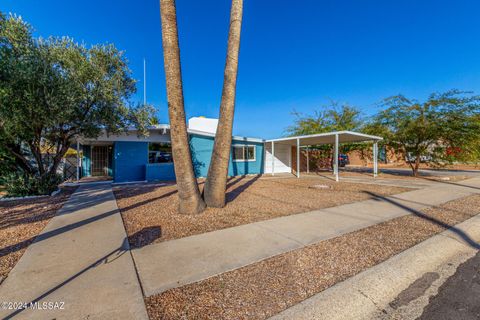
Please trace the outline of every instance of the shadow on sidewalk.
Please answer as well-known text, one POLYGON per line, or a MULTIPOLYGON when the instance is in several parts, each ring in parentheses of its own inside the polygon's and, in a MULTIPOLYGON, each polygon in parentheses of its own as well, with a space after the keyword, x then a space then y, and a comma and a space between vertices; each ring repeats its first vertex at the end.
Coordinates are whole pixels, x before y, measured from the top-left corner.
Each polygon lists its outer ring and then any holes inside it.
POLYGON ((415 209, 409 207, 403 204, 392 199, 369 191, 364 191, 375 199, 379 201, 387 202, 405 210, 420 218, 421 218, 437 225, 445 229, 453 232, 463 239, 468 245, 475 249, 480 249, 480 244, 471 238, 470 238, 468 234, 455 226, 452 226, 439 220, 425 214, 415 209))
MULTIPOLYGON (((129 245, 126 237, 120 247, 112 251, 91 264, 70 277, 54 287, 46 291, 31 301, 27 302, 26 306, 31 306, 38 302, 42 302, 42 300, 49 295, 80 276, 86 272, 103 264, 107 264, 112 262, 119 258, 125 253, 129 251, 129 245)), ((19 309, 2 319, 11 319, 16 316, 22 312, 27 309, 19 309)))
POLYGON ((99 215, 94 216, 59 228, 49 231, 22 241, 18 243, 5 247, 0 249, 0 257, 2 257, 27 247, 32 243, 40 242, 56 236, 73 230, 83 226, 102 219, 112 215, 118 213, 118 210, 111 210, 99 215))
POLYGON ((476 190, 480 190, 480 187, 478 187, 462 184, 454 182, 443 180, 438 180, 430 179, 426 177, 419 177, 419 178, 430 181, 435 181, 433 182, 439 183, 451 185, 467 188, 473 189, 476 190))

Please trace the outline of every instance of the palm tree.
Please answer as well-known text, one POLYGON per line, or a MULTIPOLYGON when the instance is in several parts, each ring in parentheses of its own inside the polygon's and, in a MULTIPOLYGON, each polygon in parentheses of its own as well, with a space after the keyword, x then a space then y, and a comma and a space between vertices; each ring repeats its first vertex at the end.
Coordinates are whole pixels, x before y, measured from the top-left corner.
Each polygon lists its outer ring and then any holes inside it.
POLYGON ((162 29, 162 36, 164 60, 164 65, 166 78, 167 96, 170 124, 171 129, 170 133, 171 137, 173 158, 179 197, 179 212, 189 214, 199 213, 205 209, 205 204, 200 194, 193 168, 186 124, 180 60, 180 52, 178 39, 175 0, 160 0, 160 9, 162 29))
POLYGON ((225 204, 225 197, 229 160, 231 149, 232 131, 234 114, 239 52, 243 5, 243 0, 232 0, 230 19, 230 28, 229 32, 226 62, 224 72, 224 79, 220 111, 219 123, 217 128, 212 156, 204 191, 205 202, 211 207, 223 207, 225 204))

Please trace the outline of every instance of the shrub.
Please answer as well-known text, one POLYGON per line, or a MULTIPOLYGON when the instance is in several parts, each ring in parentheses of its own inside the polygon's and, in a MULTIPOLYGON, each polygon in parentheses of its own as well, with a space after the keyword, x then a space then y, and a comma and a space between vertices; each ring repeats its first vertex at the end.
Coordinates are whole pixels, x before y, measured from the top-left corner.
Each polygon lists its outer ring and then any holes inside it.
POLYGON ((50 194, 54 191, 57 190, 58 186, 62 181, 61 175, 49 175, 43 176, 35 175, 31 175, 23 173, 13 173, 6 176, 4 182, 8 197, 18 197, 40 195, 46 195, 50 194))

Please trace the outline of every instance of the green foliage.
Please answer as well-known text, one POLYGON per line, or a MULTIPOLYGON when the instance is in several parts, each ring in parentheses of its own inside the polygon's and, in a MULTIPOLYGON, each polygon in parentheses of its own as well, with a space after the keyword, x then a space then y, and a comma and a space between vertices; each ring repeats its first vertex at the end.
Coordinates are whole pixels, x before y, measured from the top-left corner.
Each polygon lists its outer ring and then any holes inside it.
MULTIPOLYGON (((307 135, 337 131, 358 131, 362 126, 364 121, 359 110, 355 107, 345 104, 341 105, 333 101, 329 106, 322 107, 320 111, 316 111, 313 115, 303 115, 294 111, 296 119, 293 125, 287 128, 287 134, 291 136, 307 135)), ((316 154, 316 162, 321 162, 330 157, 333 147, 332 145, 323 145, 319 146, 314 146, 311 148, 318 150, 316 154)), ((369 147, 367 144, 342 144, 340 147, 340 153, 344 153, 355 150, 362 150, 369 147)))
MULTIPOLYGON (((385 139, 379 145, 386 145, 415 161, 410 162, 413 174, 417 175, 421 158, 429 159, 431 165, 438 166, 449 164, 455 161, 468 162, 477 162, 480 158, 480 97, 467 92, 452 90, 447 92, 432 94, 425 103, 409 99, 401 95, 390 97, 382 101, 381 106, 384 109, 367 122, 361 118, 359 110, 344 104, 340 109, 336 103, 311 116, 304 116, 295 112, 296 118, 294 125, 286 129, 289 135, 304 135, 343 130, 360 131, 364 133, 380 136, 385 139)), ((370 153, 371 144, 347 144, 341 146, 342 153, 357 149, 365 154, 370 153)), ((332 146, 321 146, 316 148, 328 152, 332 146)))
POLYGON ((104 131, 115 134, 132 126, 136 127, 144 134, 147 128, 154 120, 152 106, 133 106, 128 100, 135 91, 135 81, 131 76, 124 53, 110 44, 87 47, 67 37, 42 39, 33 39, 31 31, 31 27, 19 17, 0 15, 0 145, 15 158, 20 168, 32 176, 54 175, 61 159, 70 146, 74 138, 78 135, 89 138, 96 138, 104 131), (51 151, 53 161, 44 161, 49 155, 44 152, 47 145, 51 151))
POLYGON ((20 173, 11 173, 5 176, 4 181, 4 185, 7 192, 7 197, 19 197, 35 195, 48 195, 57 190, 58 186, 62 181, 62 177, 56 174, 52 175, 43 175, 45 176, 32 175, 24 173, 20 173))
POLYGON ((15 159, 14 158, 7 150, 0 145, 0 185, 4 184, 3 180, 8 174, 8 173, 16 171, 15 159))
POLYGON ((361 112, 356 108, 345 104, 340 106, 337 102, 332 102, 331 105, 323 107, 320 111, 316 111, 313 115, 304 115, 297 112, 294 112, 296 119, 293 125, 287 128, 287 134, 291 136, 305 135, 346 130, 353 131, 359 129, 362 123, 361 112))
POLYGON ((432 94, 425 103, 409 99, 401 95, 391 97, 384 100, 382 104, 386 110, 381 111, 367 127, 368 132, 379 135, 385 138, 385 143, 406 155, 410 155, 416 161, 411 164, 414 175, 416 176, 421 157, 428 157, 434 164, 450 163, 457 160, 465 161, 474 159, 478 157, 479 138, 478 133, 480 129, 479 113, 480 109, 480 97, 456 90, 432 94))

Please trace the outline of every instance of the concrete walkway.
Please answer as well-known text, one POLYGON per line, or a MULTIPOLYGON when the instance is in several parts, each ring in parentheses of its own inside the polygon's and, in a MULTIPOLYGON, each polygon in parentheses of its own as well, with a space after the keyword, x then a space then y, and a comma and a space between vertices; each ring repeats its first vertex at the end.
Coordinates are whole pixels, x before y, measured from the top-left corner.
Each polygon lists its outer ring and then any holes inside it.
MULTIPOLYGON (((433 186, 438 184, 438 182, 430 180, 424 179, 397 179, 385 178, 381 177, 377 178, 367 177, 344 176, 339 178, 341 182, 353 183, 368 184, 382 185, 387 186, 400 187, 412 189, 419 189, 433 186)), ((331 179, 334 180, 334 178, 331 179)))
POLYGON ((7 319, 148 319, 141 291, 130 252, 122 220, 109 184, 83 185, 78 189, 27 250, 4 282, 0 286, 0 301, 25 302, 38 302, 37 306, 45 309, 6 310, 0 307, 0 318, 7 319), (54 309, 49 309, 45 302, 58 303, 50 306, 54 309))
MULTIPOLYGON (((331 287, 272 317, 271 320, 312 319, 344 320, 349 319, 416 319, 421 315, 423 308, 429 301, 429 294, 435 294, 434 290, 427 291, 433 283, 437 288, 451 274, 459 264, 476 254, 480 248, 480 214, 457 225, 453 228, 432 237, 381 263, 331 287), (433 275, 441 279, 426 285, 426 276, 433 275), (404 301, 401 308, 393 308, 391 304, 399 301, 399 294, 404 301)), ((439 317, 430 319, 455 319, 442 314, 446 317, 439 317)), ((460 317, 457 313, 458 319, 467 319, 460 317)))
POLYGON ((292 250, 296 249, 401 216, 414 213, 419 210, 480 192, 480 177, 458 182, 439 182, 433 186, 388 197, 382 197, 372 194, 374 199, 311 212, 293 215, 212 232, 146 246, 132 251, 145 295, 149 296, 169 289, 198 281, 292 250))

